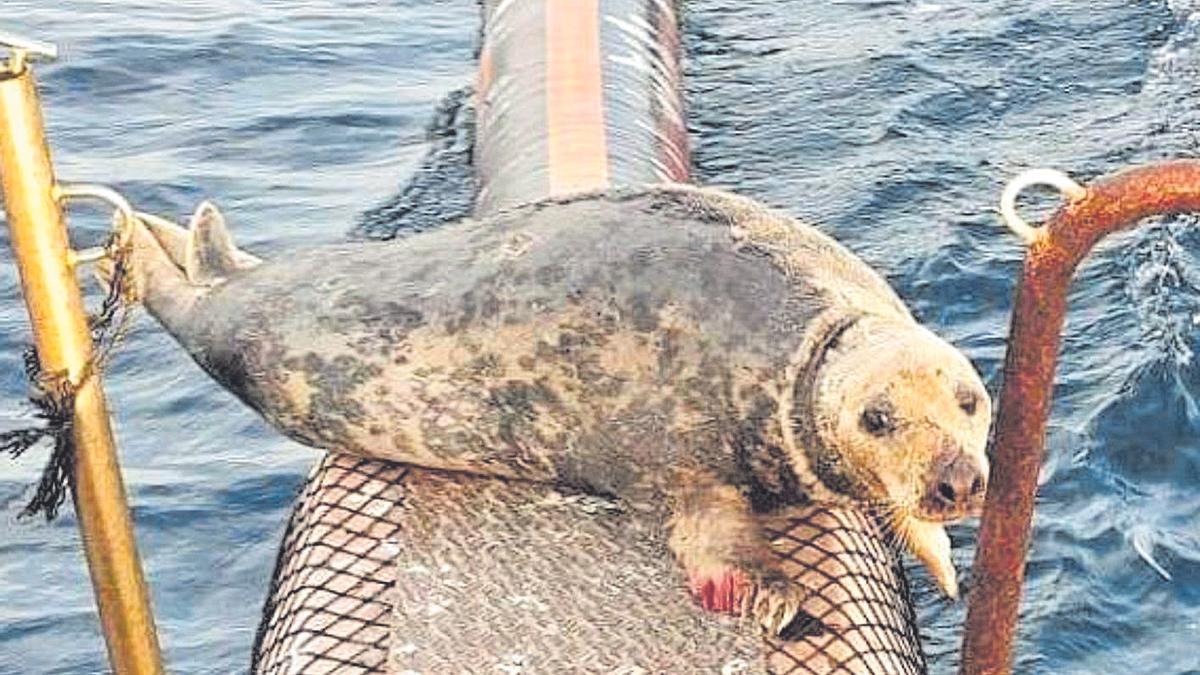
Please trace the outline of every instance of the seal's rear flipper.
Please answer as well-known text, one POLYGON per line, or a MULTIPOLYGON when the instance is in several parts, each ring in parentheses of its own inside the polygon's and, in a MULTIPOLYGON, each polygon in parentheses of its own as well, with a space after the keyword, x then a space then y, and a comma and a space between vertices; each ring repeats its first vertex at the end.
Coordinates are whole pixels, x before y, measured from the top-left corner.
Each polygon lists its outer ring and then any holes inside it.
MULTIPOLYGON (((178 239, 170 236, 171 232, 160 219, 144 218, 140 215, 132 224, 128 239, 127 276, 125 283, 129 284, 129 296, 139 301, 170 330, 186 320, 195 304, 210 289, 190 284, 175 256, 181 249, 178 239), (155 221, 153 225, 147 223, 148 220, 155 221)), ((110 258, 100 260, 95 269, 96 276, 106 291, 111 284, 116 270, 114 261, 110 258)), ((170 227, 182 229, 168 223, 170 227)))
POLYGON ((186 228, 166 219, 151 214, 139 213, 138 218, 154 236, 173 263, 184 272, 189 282, 203 286, 210 286, 221 281, 233 272, 249 269, 261 263, 260 258, 236 248, 229 233, 223 217, 215 205, 207 201, 200 204, 186 228))
POLYGON ((148 229, 177 267, 183 269, 186 255, 188 239, 188 230, 172 221, 152 214, 138 213, 138 218, 148 229))
POLYGON ((206 201, 201 203, 193 215, 188 228, 186 247, 183 259, 183 266, 188 280, 197 285, 213 285, 240 271, 254 267, 261 262, 257 257, 238 250, 234 244, 223 217, 215 205, 206 201))
MULTIPOLYGON (((257 266, 261 260, 236 248, 226 228, 224 219, 214 205, 205 201, 197 209, 186 229, 169 220, 139 212, 130 232, 128 266, 131 296, 136 297, 172 333, 187 321, 196 302, 233 273, 257 266)), ((96 266, 96 276, 107 290, 116 270, 113 261, 107 258, 96 266)))

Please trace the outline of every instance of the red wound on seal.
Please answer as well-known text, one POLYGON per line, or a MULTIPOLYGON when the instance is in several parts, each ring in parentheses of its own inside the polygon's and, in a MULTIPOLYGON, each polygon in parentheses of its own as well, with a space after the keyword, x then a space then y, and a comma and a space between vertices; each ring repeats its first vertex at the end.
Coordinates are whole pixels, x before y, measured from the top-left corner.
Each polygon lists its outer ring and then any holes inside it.
POLYGON ((689 590, 705 609, 710 611, 736 614, 740 613, 749 584, 744 573, 731 568, 718 569, 715 574, 692 574, 689 579, 689 590))

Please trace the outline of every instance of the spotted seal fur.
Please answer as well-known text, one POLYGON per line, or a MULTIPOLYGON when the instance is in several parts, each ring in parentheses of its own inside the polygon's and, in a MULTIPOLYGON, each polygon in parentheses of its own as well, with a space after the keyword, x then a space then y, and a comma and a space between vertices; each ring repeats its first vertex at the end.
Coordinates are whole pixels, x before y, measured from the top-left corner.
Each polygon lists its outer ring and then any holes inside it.
POLYGON ((952 595, 955 587, 942 523, 977 511, 984 491, 990 400, 974 369, 960 353, 919 325, 884 280, 834 240, 758 203, 717 190, 673 186, 555 199, 384 243, 341 244, 283 255, 266 263, 234 247, 221 214, 209 203, 199 207, 188 229, 149 217, 134 230, 130 277, 145 306, 206 371, 290 438, 312 446, 439 469, 559 484, 619 497, 659 515, 694 595, 709 609, 750 612, 769 633, 778 633, 795 617, 805 593, 776 568, 753 513, 807 501, 871 506, 888 514, 896 530, 952 595))

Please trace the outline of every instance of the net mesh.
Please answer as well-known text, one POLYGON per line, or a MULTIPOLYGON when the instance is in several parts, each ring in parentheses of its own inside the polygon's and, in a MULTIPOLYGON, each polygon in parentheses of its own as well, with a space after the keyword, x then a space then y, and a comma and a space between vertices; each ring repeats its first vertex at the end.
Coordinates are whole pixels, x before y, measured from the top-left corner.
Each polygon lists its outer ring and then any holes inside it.
POLYGON ((400 532, 397 490, 407 471, 402 466, 329 454, 317 465, 302 489, 281 546, 255 646, 252 671, 266 673, 383 673, 392 627, 392 611, 395 582, 395 562, 400 532))
POLYGON ((374 461, 330 455, 310 475, 285 535, 255 649, 254 673, 624 672, 823 673, 922 673, 925 668, 905 579, 892 551, 878 537, 871 521, 858 513, 808 508, 768 521, 768 530, 788 572, 810 590, 802 615, 780 639, 762 641, 744 620, 705 613, 694 605, 657 529, 640 516, 601 498, 560 493, 551 487, 435 474, 374 461))
POLYGON ((894 551, 885 544, 873 522, 857 511, 809 508, 772 522, 767 529, 790 577, 799 581, 811 594, 803 609, 808 616, 793 623, 781 640, 772 640, 766 662, 771 673, 924 673, 927 667, 921 650, 915 612, 904 575, 894 551))

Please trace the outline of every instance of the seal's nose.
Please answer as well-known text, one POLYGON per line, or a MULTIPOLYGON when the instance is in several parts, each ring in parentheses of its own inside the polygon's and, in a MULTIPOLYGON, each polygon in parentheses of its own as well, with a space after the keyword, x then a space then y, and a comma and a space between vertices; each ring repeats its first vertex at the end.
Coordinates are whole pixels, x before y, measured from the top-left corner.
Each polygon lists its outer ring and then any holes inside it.
POLYGON ((965 509, 981 499, 986 488, 986 478, 975 462, 964 454, 960 455, 943 469, 937 477, 934 485, 933 496, 939 507, 947 509, 965 509))

